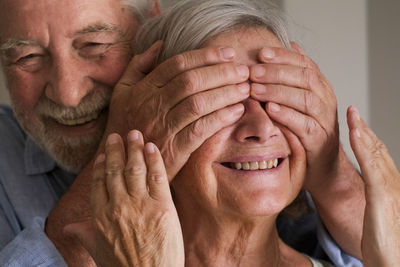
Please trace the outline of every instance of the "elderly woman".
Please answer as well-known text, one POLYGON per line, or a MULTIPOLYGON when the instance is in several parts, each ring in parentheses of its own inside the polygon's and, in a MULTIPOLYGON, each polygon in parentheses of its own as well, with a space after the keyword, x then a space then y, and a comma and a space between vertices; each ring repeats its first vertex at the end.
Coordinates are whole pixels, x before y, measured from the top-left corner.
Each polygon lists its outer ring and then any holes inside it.
MULTIPOLYGON (((93 245, 85 245, 99 265, 146 266, 317 266, 330 266, 330 264, 318 261, 291 248, 280 239, 276 226, 277 217, 295 201, 303 186, 306 168, 306 154, 298 138, 284 127, 274 122, 265 111, 265 104, 249 97, 242 104, 246 111, 240 120, 209 138, 191 157, 171 183, 173 200, 169 189, 167 177, 161 156, 156 146, 151 143, 144 144, 143 137, 139 131, 130 131, 125 144, 119 135, 113 134, 108 137, 105 154, 100 154, 95 163, 92 199, 94 225, 97 232, 95 238, 99 247, 108 248, 100 253, 93 245), (121 219, 117 222, 108 220, 107 212, 113 212, 121 219), (120 174, 119 169, 125 169, 125 174, 120 174)), ((259 51, 264 47, 291 49, 286 32, 276 10, 263 2, 234 0, 216 1, 198 1, 188 0, 176 5, 173 11, 151 21, 144 26, 137 42, 138 52, 142 52, 157 40, 164 40, 164 46, 156 65, 181 52, 198 48, 231 46, 236 50, 235 65, 245 67, 257 64, 259 51)), ((350 126, 357 135, 358 121, 350 110, 350 126)), ((248 82, 234 86, 227 86, 221 90, 249 87, 248 82)), ((172 88, 170 97, 174 97, 174 88, 172 88)), ((353 138, 352 144, 360 142, 353 138)), ((226 68, 234 66, 227 63, 226 68)), ((358 146, 359 155, 362 148, 358 146)), ((373 208, 370 214, 377 211, 373 208)))

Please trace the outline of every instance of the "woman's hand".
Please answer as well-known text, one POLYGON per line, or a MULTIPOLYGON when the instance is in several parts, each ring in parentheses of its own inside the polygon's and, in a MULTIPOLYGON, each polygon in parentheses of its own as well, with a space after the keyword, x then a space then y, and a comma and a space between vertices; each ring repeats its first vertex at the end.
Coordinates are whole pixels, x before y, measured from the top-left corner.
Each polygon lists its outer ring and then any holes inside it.
POLYGON ((76 235, 95 260, 98 266, 184 266, 184 253, 182 233, 177 213, 171 195, 167 176, 162 158, 157 147, 151 143, 144 144, 142 134, 135 130, 128 133, 126 153, 121 137, 117 134, 112 134, 108 137, 104 154, 99 155, 94 165, 91 197, 92 221, 70 225, 65 230, 76 235), (127 160, 124 154, 127 153, 127 160))
POLYGON ((348 107, 347 118, 350 134, 350 143, 360 166, 365 185, 366 208, 365 209, 362 245, 362 250, 364 266, 400 266, 400 174, 387 150, 385 146, 376 136, 360 117, 357 109, 353 107, 348 107))

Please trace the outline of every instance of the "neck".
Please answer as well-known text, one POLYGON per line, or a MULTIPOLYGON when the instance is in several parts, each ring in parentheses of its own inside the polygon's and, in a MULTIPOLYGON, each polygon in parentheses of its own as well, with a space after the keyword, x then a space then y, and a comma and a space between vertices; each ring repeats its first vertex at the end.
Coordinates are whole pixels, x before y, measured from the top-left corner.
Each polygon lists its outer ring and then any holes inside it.
POLYGON ((187 201, 184 206, 180 205, 178 200, 176 204, 180 218, 184 240, 186 266, 279 266, 281 259, 281 249, 284 245, 278 236, 275 224, 276 216, 248 219, 243 218, 229 214, 223 214, 215 215, 198 206, 194 207, 189 207, 187 201))

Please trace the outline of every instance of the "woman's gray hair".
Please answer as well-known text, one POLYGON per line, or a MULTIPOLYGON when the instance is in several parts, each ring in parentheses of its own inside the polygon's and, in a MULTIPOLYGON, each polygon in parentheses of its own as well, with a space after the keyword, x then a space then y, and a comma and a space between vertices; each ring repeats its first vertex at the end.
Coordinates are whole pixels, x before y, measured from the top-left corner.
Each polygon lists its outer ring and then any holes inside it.
POLYGON ((278 8, 266 0, 180 0, 174 5, 160 16, 150 20, 144 24, 137 37, 134 47, 135 54, 141 53, 151 46, 156 40, 164 40, 164 46, 156 65, 166 59, 182 52, 199 48, 206 42, 217 35, 241 27, 260 27, 265 28, 275 34, 285 48, 289 48, 290 45, 285 23, 282 15, 278 8))
POLYGON ((148 17, 153 7, 153 1, 149 0, 121 0, 123 5, 124 5, 130 9, 133 14, 140 24, 142 24, 148 17))

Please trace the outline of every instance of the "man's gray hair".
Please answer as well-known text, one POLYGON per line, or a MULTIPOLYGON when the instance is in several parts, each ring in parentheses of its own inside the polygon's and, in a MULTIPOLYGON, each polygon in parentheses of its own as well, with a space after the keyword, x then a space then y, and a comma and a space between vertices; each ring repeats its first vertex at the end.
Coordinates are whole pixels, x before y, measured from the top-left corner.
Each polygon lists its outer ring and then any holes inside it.
POLYGON ((206 42, 217 35, 241 27, 260 27, 265 28, 275 34, 285 48, 290 48, 290 44, 285 22, 281 13, 277 7, 266 0, 180 0, 174 5, 160 16, 150 20, 143 25, 137 37, 134 45, 135 53, 141 53, 151 46, 156 40, 164 40, 164 46, 156 65, 166 59, 182 52, 199 48, 206 42))
POLYGON ((133 13, 136 18, 140 24, 144 22, 148 17, 153 7, 153 1, 151 0, 121 0, 123 4, 129 8, 133 13))

